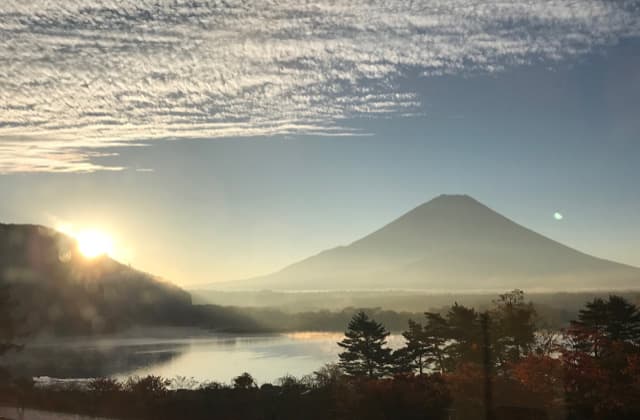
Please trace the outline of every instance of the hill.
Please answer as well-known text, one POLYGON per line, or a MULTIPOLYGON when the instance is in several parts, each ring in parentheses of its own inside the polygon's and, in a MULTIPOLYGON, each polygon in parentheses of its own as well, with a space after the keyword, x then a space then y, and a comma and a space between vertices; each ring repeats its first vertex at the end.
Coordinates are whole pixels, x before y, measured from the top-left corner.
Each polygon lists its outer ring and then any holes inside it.
POLYGON ((274 274, 213 286, 234 289, 312 290, 405 289, 432 290, 504 290, 518 288, 529 290, 575 290, 613 288, 637 288, 640 284, 640 269, 587 255, 543 236, 512 221, 467 195, 442 195, 412 210, 378 230, 346 246, 333 248, 289 266, 274 274))
POLYGON ((192 318, 191 296, 180 288, 122 264, 106 256, 89 259, 82 256, 75 240, 52 229, 41 226, 0 224, 0 280, 2 285, 10 294, 15 315, 21 330, 26 333, 48 331, 58 334, 83 334, 115 331, 134 325, 154 324, 173 325, 192 318))

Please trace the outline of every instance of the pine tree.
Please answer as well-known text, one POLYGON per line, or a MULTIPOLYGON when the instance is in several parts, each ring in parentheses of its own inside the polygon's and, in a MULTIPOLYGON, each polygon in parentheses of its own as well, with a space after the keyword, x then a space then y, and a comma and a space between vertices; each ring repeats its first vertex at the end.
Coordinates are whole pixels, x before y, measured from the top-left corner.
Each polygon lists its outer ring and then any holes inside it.
POLYGON ((408 330, 402 333, 402 334, 406 341, 406 344, 399 358, 411 371, 418 369, 419 374, 422 375, 429 362, 429 356, 431 353, 430 344, 427 340, 424 329, 422 325, 412 320, 408 320, 408 330))
POLYGON ((346 350, 339 354, 339 365, 348 375, 355 376, 366 376, 370 378, 378 378, 386 375, 390 372, 391 354, 391 350, 387 346, 386 338, 390 335, 383 325, 368 317, 364 312, 359 311, 351 320, 345 333, 345 338, 337 344, 346 350))
POLYGON ((455 302, 447 314, 447 322, 449 326, 450 338, 453 340, 447 351, 449 357, 456 362, 471 362, 482 363, 482 359, 481 346, 484 340, 483 333, 480 325, 479 314, 472 308, 466 307, 455 302))
POLYGON ((394 353, 394 359, 400 371, 413 371, 417 369, 419 374, 423 374, 426 369, 433 368, 441 372, 444 371, 446 362, 446 343, 449 338, 449 332, 446 320, 439 314, 426 312, 425 315, 427 322, 423 325, 409 319, 408 330, 402 333, 406 343, 405 347, 394 353))
POLYGON ((496 356, 503 361, 515 361, 519 359, 530 352, 535 342, 536 320, 536 311, 531 303, 525 303, 523 290, 516 289, 514 291, 499 295, 499 299, 495 302, 495 307, 490 314, 493 319, 494 325, 493 331, 496 356))
POLYGON ((585 351, 591 352, 595 357, 599 357, 604 347, 611 341, 624 342, 635 347, 640 345, 640 309, 620 296, 610 295, 608 299, 597 298, 586 304, 584 309, 579 310, 578 321, 572 321, 570 332, 574 339, 576 348, 585 351))
POLYGON ((606 324, 606 333, 612 340, 619 341, 624 341, 631 342, 635 344, 640 344, 640 309, 622 297, 615 295, 610 295, 607 304, 607 312, 609 321, 606 324))
POLYGON ((425 337, 425 342, 428 344, 430 352, 430 360, 434 366, 435 369, 441 372, 444 372, 448 364, 449 360, 447 356, 448 341, 450 341, 451 335, 448 323, 441 315, 437 313, 425 312, 426 321, 427 321, 423 329, 425 337))

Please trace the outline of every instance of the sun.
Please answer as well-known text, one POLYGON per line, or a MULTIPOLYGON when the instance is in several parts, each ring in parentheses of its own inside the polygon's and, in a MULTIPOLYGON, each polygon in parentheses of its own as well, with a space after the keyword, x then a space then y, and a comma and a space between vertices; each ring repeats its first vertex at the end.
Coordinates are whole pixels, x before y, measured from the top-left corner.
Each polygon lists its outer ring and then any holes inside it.
POLYGON ((92 259, 103 255, 107 255, 113 257, 115 248, 113 238, 103 230, 94 228, 78 229, 74 228, 71 224, 65 223, 57 225, 56 230, 74 239, 77 244, 78 250, 85 258, 92 259))
POLYGON ((94 258, 103 255, 108 255, 113 252, 113 242, 110 236, 98 230, 84 230, 76 233, 74 236, 78 244, 79 251, 87 258, 94 258))

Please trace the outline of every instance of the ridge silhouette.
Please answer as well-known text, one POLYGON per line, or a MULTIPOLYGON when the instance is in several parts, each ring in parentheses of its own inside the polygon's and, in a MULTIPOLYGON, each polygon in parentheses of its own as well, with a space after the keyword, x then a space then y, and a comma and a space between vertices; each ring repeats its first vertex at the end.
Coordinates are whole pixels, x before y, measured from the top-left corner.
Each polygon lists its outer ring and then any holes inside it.
POLYGON ((16 304, 16 318, 21 319, 21 327, 27 334, 46 330, 59 334, 83 334, 113 332, 133 325, 154 324, 170 325, 189 318, 192 308, 190 295, 179 287, 120 263, 105 255, 89 259, 80 254, 77 242, 72 238, 43 225, 0 224, 0 285, 10 288, 12 297, 16 304))

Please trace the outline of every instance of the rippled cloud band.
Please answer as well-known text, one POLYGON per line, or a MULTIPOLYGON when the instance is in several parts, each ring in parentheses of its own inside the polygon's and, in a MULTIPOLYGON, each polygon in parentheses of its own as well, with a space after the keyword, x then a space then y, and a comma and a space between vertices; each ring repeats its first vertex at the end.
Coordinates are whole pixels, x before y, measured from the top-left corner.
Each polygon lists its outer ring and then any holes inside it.
POLYGON ((98 164, 106 149, 166 138, 210 138, 283 134, 350 135, 364 134, 347 128, 344 122, 350 118, 413 115, 420 112, 420 98, 400 81, 409 74, 432 75, 494 72, 531 63, 568 59, 640 33, 640 7, 636 1, 557 0, 511 1, 453 0, 317 1, 286 0, 278 1, 191 1, 91 0, 87 1, 5 0, 0 4, 0 172, 119 170, 123 168, 98 164))

